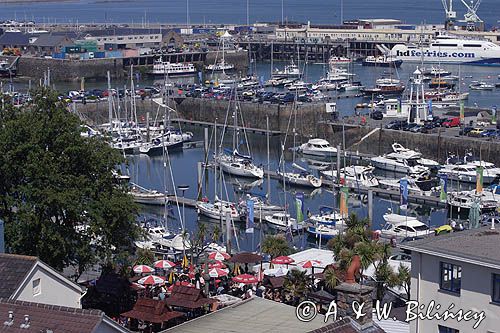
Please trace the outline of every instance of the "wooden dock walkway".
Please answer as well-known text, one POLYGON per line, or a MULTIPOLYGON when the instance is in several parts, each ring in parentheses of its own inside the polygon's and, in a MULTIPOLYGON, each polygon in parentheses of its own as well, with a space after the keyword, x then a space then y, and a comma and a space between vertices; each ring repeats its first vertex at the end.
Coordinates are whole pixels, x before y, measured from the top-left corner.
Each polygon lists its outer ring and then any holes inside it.
MULTIPOLYGON (((180 119, 173 119, 170 121, 175 122, 179 122, 185 124, 196 126, 207 127, 213 127, 215 123, 211 122, 199 121, 194 120, 180 119)), ((274 136, 283 134, 285 134, 280 131, 271 130, 267 131, 266 129, 255 128, 249 127, 245 127, 245 131, 247 132, 266 135, 269 131, 269 135, 274 136)), ((224 123, 218 123, 217 126, 219 128, 225 127, 224 123)), ((231 125, 227 125, 226 127, 233 129, 235 127, 231 125)), ((240 126, 236 127, 239 129, 243 129, 244 128, 240 126)))

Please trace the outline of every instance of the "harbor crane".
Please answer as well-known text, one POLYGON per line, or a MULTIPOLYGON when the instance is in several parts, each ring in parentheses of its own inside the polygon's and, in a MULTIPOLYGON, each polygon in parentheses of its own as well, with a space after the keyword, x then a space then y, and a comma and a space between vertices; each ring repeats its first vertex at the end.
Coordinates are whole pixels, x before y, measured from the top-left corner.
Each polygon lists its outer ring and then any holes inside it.
POLYGON ((482 0, 460 0, 467 10, 467 13, 464 14, 464 19, 457 21, 457 13, 454 9, 453 4, 453 0, 441 0, 443 7, 445 11, 446 19, 446 29, 450 28, 454 25, 454 21, 466 23, 467 30, 475 30, 478 24, 481 28, 484 23, 480 18, 477 13, 477 12, 482 0))

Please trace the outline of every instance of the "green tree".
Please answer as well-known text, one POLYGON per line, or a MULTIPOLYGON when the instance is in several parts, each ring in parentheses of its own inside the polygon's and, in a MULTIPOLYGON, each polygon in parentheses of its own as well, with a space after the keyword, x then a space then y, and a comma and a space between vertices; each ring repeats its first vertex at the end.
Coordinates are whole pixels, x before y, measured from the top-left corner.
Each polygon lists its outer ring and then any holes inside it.
POLYGON ((118 152, 113 150, 103 138, 85 138, 81 136, 81 122, 77 116, 68 112, 64 103, 59 101, 55 93, 49 90, 39 90, 33 93, 33 103, 19 108, 5 108, 0 116, 0 216, 5 220, 7 249, 12 252, 36 256, 58 270, 71 265, 75 268, 75 278, 95 262, 110 263, 118 256, 131 250, 134 242, 140 235, 140 230, 135 222, 137 208, 124 185, 118 185, 111 171, 124 160, 118 152))
POLYGON ((150 266, 153 264, 155 257, 153 252, 149 249, 138 249, 136 253, 136 256, 135 265, 146 265, 150 266))
POLYGON ((292 305, 296 305, 303 300, 308 289, 308 279, 305 271, 301 271, 297 269, 291 269, 286 276, 284 282, 283 287, 285 292, 287 293, 293 298, 292 305))
POLYGON ((328 267, 324 272, 324 278, 325 286, 331 291, 333 291, 335 287, 339 284, 339 280, 335 271, 332 267, 328 267))
POLYGON ((293 251, 285 237, 281 235, 269 235, 262 241, 261 248, 262 252, 269 254, 273 258, 290 255, 293 251))
POLYGON ((389 276, 387 280, 387 285, 390 287, 400 287, 404 289, 405 291, 407 300, 411 299, 410 298, 411 273, 409 268, 400 264, 399 268, 398 266, 398 271, 391 274, 389 276))

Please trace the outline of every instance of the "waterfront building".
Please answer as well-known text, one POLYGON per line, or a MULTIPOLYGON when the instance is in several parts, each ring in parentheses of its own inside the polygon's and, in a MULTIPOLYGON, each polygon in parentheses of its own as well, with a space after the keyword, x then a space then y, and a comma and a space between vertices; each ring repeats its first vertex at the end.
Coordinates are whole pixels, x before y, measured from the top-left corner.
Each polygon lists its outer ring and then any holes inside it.
POLYGON ((421 305, 426 305, 421 311, 424 315, 431 301, 435 302, 433 313, 437 312, 442 313, 454 303, 454 307, 450 311, 454 313, 460 310, 465 312, 470 310, 477 313, 484 311, 484 318, 477 329, 472 329, 478 320, 458 320, 417 319, 410 322, 410 332, 414 333, 431 332, 450 333, 475 332, 498 332, 498 315, 500 311, 500 251, 498 251, 500 242, 500 233, 496 230, 491 230, 487 227, 475 229, 432 237, 402 245, 402 250, 411 251, 412 260, 411 265, 411 300, 417 301, 421 305), (441 309, 435 309, 439 303, 441 309))
POLYGON ((179 34, 172 30, 150 29, 138 29, 113 27, 108 29, 93 30, 84 32, 84 39, 96 41, 98 47, 102 50, 107 49, 111 46, 115 49, 135 48, 146 47, 158 47, 164 45, 172 44, 178 46, 183 44, 183 39, 179 34))
POLYGON ((5 333, 26 332, 55 333, 59 332, 74 333, 126 333, 130 331, 108 317, 101 310, 85 310, 38 303, 0 299, 0 330, 5 333))
MULTIPOLYGON (((16 301, 21 301, 41 303, 45 304, 75 308, 81 308, 80 298, 83 292, 82 288, 62 275, 54 269, 40 260, 36 257, 11 254, 0 254, 0 299, 16 301)), ((0 311, 6 315, 7 311, 0 311)))

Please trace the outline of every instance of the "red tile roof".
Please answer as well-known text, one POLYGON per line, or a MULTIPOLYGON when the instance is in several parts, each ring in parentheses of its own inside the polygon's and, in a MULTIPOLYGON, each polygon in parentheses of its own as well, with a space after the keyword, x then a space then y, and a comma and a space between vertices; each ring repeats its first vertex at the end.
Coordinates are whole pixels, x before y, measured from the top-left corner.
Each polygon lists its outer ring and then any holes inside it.
POLYGON ((170 297, 165 300, 167 304, 171 306, 175 306, 190 309, 194 309, 199 308, 205 305, 214 303, 216 300, 205 297, 202 292, 201 289, 197 289, 193 287, 174 285, 172 292, 170 297))
POLYGON ((173 311, 168 307, 165 301, 149 299, 145 298, 139 298, 131 311, 120 314, 125 317, 132 318, 153 323, 163 323, 175 318, 181 317, 184 315, 179 312, 173 311))

